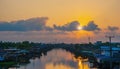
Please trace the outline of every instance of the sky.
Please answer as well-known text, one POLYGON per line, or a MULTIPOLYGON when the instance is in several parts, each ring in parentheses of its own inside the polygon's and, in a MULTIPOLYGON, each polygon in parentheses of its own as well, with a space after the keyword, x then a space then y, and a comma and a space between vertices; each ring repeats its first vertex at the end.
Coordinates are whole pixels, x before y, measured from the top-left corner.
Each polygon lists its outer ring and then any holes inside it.
POLYGON ((104 37, 107 35, 111 36, 109 35, 116 36, 113 39, 114 42, 119 42, 120 40, 120 32, 119 28, 120 24, 120 13, 119 15, 120 9, 120 0, 0 0, 0 41, 24 41, 26 40, 35 42, 54 43, 63 43, 61 42, 70 43, 87 43, 88 41, 88 37, 92 38, 91 39, 91 42, 100 41, 104 41, 104 42, 108 41, 108 39, 104 37), (82 27, 82 29, 78 29, 78 27, 82 27))

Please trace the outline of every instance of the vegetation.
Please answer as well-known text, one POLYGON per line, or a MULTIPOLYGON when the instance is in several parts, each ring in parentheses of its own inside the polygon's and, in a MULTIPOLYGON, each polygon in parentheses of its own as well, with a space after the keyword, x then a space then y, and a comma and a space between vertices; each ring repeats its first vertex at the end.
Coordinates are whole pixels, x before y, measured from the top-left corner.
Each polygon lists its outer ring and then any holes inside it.
POLYGON ((0 66, 4 66, 8 67, 13 65, 17 63, 12 61, 10 62, 0 62, 0 66))
POLYGON ((11 48, 24 49, 30 49, 30 48, 32 45, 33 44, 28 42, 30 41, 17 42, 16 43, 14 42, 2 42, 1 40, 0 44, 0 48, 5 49, 11 48))
MULTIPOLYGON (((33 46, 41 46, 41 43, 35 43, 27 41, 19 42, 2 42, 1 40, 0 45, 0 49, 7 49, 11 48, 22 49, 30 50, 33 46)), ((110 44, 109 42, 104 42, 106 43, 102 43, 98 45, 95 45, 91 43, 87 44, 67 44, 69 46, 75 46, 72 48, 75 48, 77 50, 82 50, 80 49, 87 50, 91 50, 92 51, 100 48, 100 46, 109 46, 110 44)), ((45 46, 57 45, 55 46, 60 45, 64 45, 62 46, 66 45, 65 46, 67 45, 63 43, 59 43, 61 44, 45 44, 45 46)), ((114 46, 120 46, 120 43, 114 43, 112 44, 111 45, 114 46)))

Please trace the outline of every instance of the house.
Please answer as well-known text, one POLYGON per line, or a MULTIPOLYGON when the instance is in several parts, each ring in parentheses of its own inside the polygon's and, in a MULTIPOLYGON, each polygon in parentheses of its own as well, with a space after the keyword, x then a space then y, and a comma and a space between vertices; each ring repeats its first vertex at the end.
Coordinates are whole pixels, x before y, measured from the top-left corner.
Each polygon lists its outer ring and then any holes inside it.
POLYGON ((0 52, 0 61, 4 61, 7 54, 4 52, 0 52))
MULTIPOLYGON (((101 48, 101 54, 106 56, 110 56, 110 46, 103 46, 99 47, 101 48)), ((117 53, 120 53, 120 47, 112 47, 112 56, 117 53)))
POLYGON ((4 49, 5 52, 10 53, 14 53, 18 51, 20 51, 20 49, 12 48, 14 49, 4 49))

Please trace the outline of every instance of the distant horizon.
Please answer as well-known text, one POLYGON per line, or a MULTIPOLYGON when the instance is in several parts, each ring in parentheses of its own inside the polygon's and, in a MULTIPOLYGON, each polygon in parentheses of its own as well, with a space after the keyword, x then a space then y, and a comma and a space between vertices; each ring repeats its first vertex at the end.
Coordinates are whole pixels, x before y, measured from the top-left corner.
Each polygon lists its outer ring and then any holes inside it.
MULTIPOLYGON (((69 44, 89 44, 89 42, 85 42, 75 43, 70 42, 72 43, 68 42, 69 43, 65 42, 39 42, 35 41, 37 42, 33 41, 27 41, 30 43, 36 43, 49 44, 62 44, 60 43, 69 44)), ((0 41, 0 42, 4 42, 2 43, 6 42, 17 43, 26 41, 28 40, 23 40, 25 41, 0 41)), ((103 41, 105 42, 101 41, 103 43, 110 42, 108 41, 103 41)), ((116 42, 118 41, 114 42, 116 41, 110 43, 120 43, 120 42, 116 42)), ((93 44, 94 44, 98 41, 94 42, 90 42, 93 44)))

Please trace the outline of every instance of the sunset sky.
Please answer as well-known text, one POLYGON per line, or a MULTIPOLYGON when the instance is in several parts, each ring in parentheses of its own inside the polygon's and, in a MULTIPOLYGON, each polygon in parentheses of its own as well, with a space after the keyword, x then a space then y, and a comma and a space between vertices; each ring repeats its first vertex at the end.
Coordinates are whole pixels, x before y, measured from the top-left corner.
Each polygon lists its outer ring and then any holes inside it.
POLYGON ((0 41, 25 41, 25 40, 37 42, 51 43, 56 42, 56 43, 60 42, 71 43, 87 43, 88 41, 88 37, 91 37, 91 41, 93 42, 98 41, 106 41, 109 39, 105 38, 105 35, 115 35, 115 38, 112 40, 115 42, 119 42, 120 40, 120 32, 119 28, 120 24, 120 0, 0 0, 0 41), (78 27, 82 27, 82 30, 78 29, 78 27))

